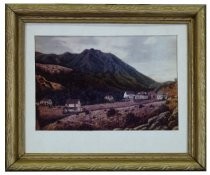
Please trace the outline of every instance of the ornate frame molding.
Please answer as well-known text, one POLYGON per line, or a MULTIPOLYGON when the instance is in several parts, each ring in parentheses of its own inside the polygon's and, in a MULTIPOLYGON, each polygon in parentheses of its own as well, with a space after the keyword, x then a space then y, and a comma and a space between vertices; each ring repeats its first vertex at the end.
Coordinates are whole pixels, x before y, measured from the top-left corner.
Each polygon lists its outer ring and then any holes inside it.
POLYGON ((29 170, 125 170, 206 170, 206 64, 206 50, 205 45, 206 25, 205 14, 206 10, 205 5, 64 5, 60 4, 56 5, 38 4, 7 4, 6 7, 6 171, 29 170), (169 23, 183 23, 188 25, 188 120, 188 153, 182 154, 117 154, 31 154, 25 153, 24 142, 24 85, 24 25, 29 22, 32 23, 36 22, 40 23, 45 22, 56 22, 60 23, 64 22, 107 23, 158 23, 162 24, 169 23))

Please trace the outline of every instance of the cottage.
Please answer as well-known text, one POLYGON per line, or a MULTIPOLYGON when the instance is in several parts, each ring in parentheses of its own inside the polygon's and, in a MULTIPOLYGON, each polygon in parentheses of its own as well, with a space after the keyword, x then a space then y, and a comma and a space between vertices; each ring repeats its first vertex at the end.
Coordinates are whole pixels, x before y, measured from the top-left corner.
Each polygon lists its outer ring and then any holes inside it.
POLYGON ((67 99, 65 105, 66 108, 67 106, 68 110, 68 111, 75 112, 80 112, 81 110, 81 104, 79 99, 67 99))
POLYGON ((138 92, 135 96, 134 98, 138 100, 145 100, 149 99, 148 93, 146 92, 145 92, 141 91, 143 92, 138 92))
POLYGON ((166 100, 168 98, 167 94, 160 92, 158 93, 157 94, 157 100, 166 100))
POLYGON ((45 106, 52 107, 53 103, 51 99, 43 98, 45 99, 42 99, 39 103, 39 105, 45 106))
POLYGON ((131 91, 125 91, 123 98, 126 99, 134 99, 135 97, 135 92, 131 91))
POLYGON ((110 95, 107 95, 103 98, 107 101, 112 102, 114 101, 114 97, 110 95))

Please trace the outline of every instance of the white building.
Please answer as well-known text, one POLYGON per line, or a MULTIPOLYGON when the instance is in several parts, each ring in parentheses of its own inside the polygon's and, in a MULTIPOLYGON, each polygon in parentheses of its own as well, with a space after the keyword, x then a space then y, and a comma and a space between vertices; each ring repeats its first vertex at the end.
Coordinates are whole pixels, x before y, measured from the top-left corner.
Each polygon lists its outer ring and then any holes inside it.
POLYGON ((134 99, 135 97, 135 93, 132 91, 125 91, 123 98, 126 99, 134 99))
POLYGON ((81 104, 79 99, 67 99, 65 106, 68 107, 69 111, 76 112, 80 112, 81 110, 81 104))
POLYGON ((39 105, 45 106, 52 107, 53 103, 51 99, 43 98, 45 99, 42 99, 39 103, 39 105))
POLYGON ((114 97, 110 95, 107 95, 103 98, 106 100, 110 102, 113 102, 114 101, 114 97))
POLYGON ((159 93, 157 93, 157 100, 166 100, 168 98, 167 94, 165 94, 161 92, 159 93))
POLYGON ((140 100, 145 100, 149 99, 148 93, 146 92, 140 92, 135 95, 135 99, 140 100))

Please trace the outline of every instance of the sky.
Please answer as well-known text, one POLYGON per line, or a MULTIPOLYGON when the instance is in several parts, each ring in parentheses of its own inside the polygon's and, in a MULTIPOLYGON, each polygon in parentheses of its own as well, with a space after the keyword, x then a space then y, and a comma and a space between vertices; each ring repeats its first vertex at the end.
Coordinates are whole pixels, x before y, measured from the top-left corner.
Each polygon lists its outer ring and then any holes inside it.
POLYGON ((36 36, 35 39, 35 50, 44 53, 50 53, 61 54, 65 52, 77 53, 81 53, 83 50, 92 48, 100 50, 106 53, 111 53, 115 55, 125 62, 133 67, 138 71, 146 75, 159 82, 172 81, 177 77, 177 40, 176 36, 168 36, 170 35, 159 36, 110 36, 89 36, 85 37, 81 36, 36 36))

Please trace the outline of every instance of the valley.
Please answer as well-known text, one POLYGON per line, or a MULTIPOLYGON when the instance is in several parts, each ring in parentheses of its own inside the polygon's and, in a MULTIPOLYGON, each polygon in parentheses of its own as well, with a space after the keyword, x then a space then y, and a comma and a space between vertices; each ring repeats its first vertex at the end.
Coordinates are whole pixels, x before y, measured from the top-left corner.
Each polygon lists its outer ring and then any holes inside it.
POLYGON ((91 49, 86 49, 79 54, 75 54, 67 52, 59 55, 53 54, 47 54, 36 52, 35 64, 36 76, 36 129, 39 130, 178 130, 178 112, 177 81, 170 81, 162 83, 157 82, 141 73, 111 53, 105 53, 99 50, 91 49))

